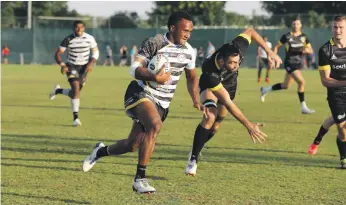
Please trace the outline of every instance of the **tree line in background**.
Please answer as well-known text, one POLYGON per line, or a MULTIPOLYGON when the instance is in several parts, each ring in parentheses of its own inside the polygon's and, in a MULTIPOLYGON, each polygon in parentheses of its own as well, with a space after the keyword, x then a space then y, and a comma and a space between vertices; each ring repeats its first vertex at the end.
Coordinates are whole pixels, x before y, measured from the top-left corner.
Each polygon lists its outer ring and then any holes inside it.
MULTIPOLYGON (((302 2, 283 1, 261 2, 262 8, 270 14, 269 16, 257 15, 254 11, 252 16, 247 16, 225 11, 225 6, 226 2, 208 1, 157 1, 153 3, 153 10, 147 12, 149 19, 141 19, 136 12, 117 12, 108 18, 97 22, 98 27, 111 28, 137 28, 135 27, 147 28, 165 26, 169 13, 179 10, 186 10, 193 16, 195 25, 216 26, 244 26, 248 25, 257 26, 290 26, 293 19, 298 17, 302 19, 305 27, 316 28, 323 28, 327 27, 334 14, 346 14, 346 2, 328 2, 310 1, 302 2)), ((28 3, 23 1, 11 2, 6 1, 1 3, 1 15, 2 19, 1 28, 26 27, 27 23, 27 9, 28 3)), ((32 1, 32 16, 46 16, 79 17, 87 17, 89 16, 79 14, 76 10, 69 11, 67 2, 63 1, 32 1)), ((43 26, 54 26, 47 21, 43 26)))

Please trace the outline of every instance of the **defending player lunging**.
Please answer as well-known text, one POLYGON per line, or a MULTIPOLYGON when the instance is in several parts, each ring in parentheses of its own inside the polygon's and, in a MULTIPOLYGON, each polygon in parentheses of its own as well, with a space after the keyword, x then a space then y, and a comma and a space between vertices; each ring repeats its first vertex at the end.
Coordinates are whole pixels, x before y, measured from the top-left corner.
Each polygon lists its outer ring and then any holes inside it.
POLYGON ((237 79, 240 65, 244 57, 245 53, 251 42, 252 39, 259 44, 265 50, 268 55, 269 63, 278 67, 282 62, 280 58, 272 51, 270 49, 260 35, 254 30, 254 29, 251 28, 247 29, 230 43, 225 44, 212 55, 204 60, 202 67, 202 74, 199 81, 201 103, 206 107, 207 112, 203 117, 202 122, 197 126, 194 137, 191 155, 189 157, 185 172, 188 175, 196 175, 198 157, 205 143, 214 136, 221 123, 229 111, 240 123, 241 123, 245 126, 250 136, 254 143, 258 142, 262 142, 266 140, 266 135, 259 128, 260 124, 250 122, 233 102, 237 88, 237 79))

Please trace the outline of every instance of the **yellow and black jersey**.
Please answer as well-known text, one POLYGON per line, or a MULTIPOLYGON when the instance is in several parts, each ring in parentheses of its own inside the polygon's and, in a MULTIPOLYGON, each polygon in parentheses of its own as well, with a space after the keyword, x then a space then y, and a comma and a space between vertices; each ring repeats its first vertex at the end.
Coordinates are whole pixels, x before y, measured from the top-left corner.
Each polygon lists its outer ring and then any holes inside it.
POLYGON ((223 87, 230 93, 232 100, 236 91, 237 85, 238 70, 234 72, 225 69, 220 67, 217 63, 217 59, 219 54, 225 49, 231 49, 235 50, 239 53, 241 61, 244 57, 244 55, 251 42, 251 40, 249 36, 245 34, 241 34, 234 39, 233 39, 232 43, 225 44, 220 48, 212 55, 205 59, 202 65, 202 73, 199 84, 200 88, 200 92, 204 91, 205 89, 209 89, 213 91, 223 87))
MULTIPOLYGON (((330 70, 330 77, 337 80, 341 81, 345 81, 346 79, 346 48, 338 48, 335 44, 332 38, 329 41, 322 46, 319 50, 318 57, 319 55, 319 70, 330 70)), ((346 87, 339 87, 335 88, 328 88, 328 94, 335 93, 346 93, 346 87)))
POLYGON ((288 32, 281 37, 278 43, 282 45, 285 45, 286 51, 285 64, 299 64, 301 63, 303 59, 302 57, 303 53, 303 49, 306 47, 310 47, 311 45, 309 40, 306 34, 302 33, 301 32, 298 36, 294 36, 292 32, 288 32))

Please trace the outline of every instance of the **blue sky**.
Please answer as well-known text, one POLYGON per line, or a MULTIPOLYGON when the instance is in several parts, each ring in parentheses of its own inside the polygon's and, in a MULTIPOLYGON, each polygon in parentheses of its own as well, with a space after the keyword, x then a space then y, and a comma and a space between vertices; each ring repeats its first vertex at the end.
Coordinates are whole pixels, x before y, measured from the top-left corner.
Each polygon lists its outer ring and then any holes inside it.
MULTIPOLYGON (((106 17, 111 15, 118 11, 136 11, 141 18, 146 17, 145 12, 151 10, 152 6, 152 1, 97 1, 99 2, 93 1, 68 1, 68 5, 70 9, 74 9, 78 12, 82 14, 86 14, 94 16, 102 16, 106 17)), ((251 15, 253 10, 255 10, 256 14, 266 14, 266 12, 261 9, 260 1, 227 1, 226 6, 226 10, 236 12, 240 14, 247 15, 251 15)))

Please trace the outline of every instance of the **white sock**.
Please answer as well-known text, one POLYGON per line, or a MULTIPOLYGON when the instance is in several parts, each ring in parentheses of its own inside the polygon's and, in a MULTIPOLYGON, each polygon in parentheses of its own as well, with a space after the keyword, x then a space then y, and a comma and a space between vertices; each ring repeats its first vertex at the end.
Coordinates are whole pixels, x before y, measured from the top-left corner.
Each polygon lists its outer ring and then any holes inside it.
POLYGON ((306 102, 304 101, 302 102, 301 103, 301 108, 307 108, 306 102))
POLYGON ((73 112, 78 112, 79 110, 80 103, 80 99, 79 98, 77 99, 71 99, 72 108, 73 112))
POLYGON ((263 87, 263 91, 264 93, 268 93, 268 92, 272 91, 272 86, 267 86, 269 87, 263 87))
POLYGON ((69 88, 67 89, 63 89, 62 92, 63 95, 69 96, 71 89, 69 88))

